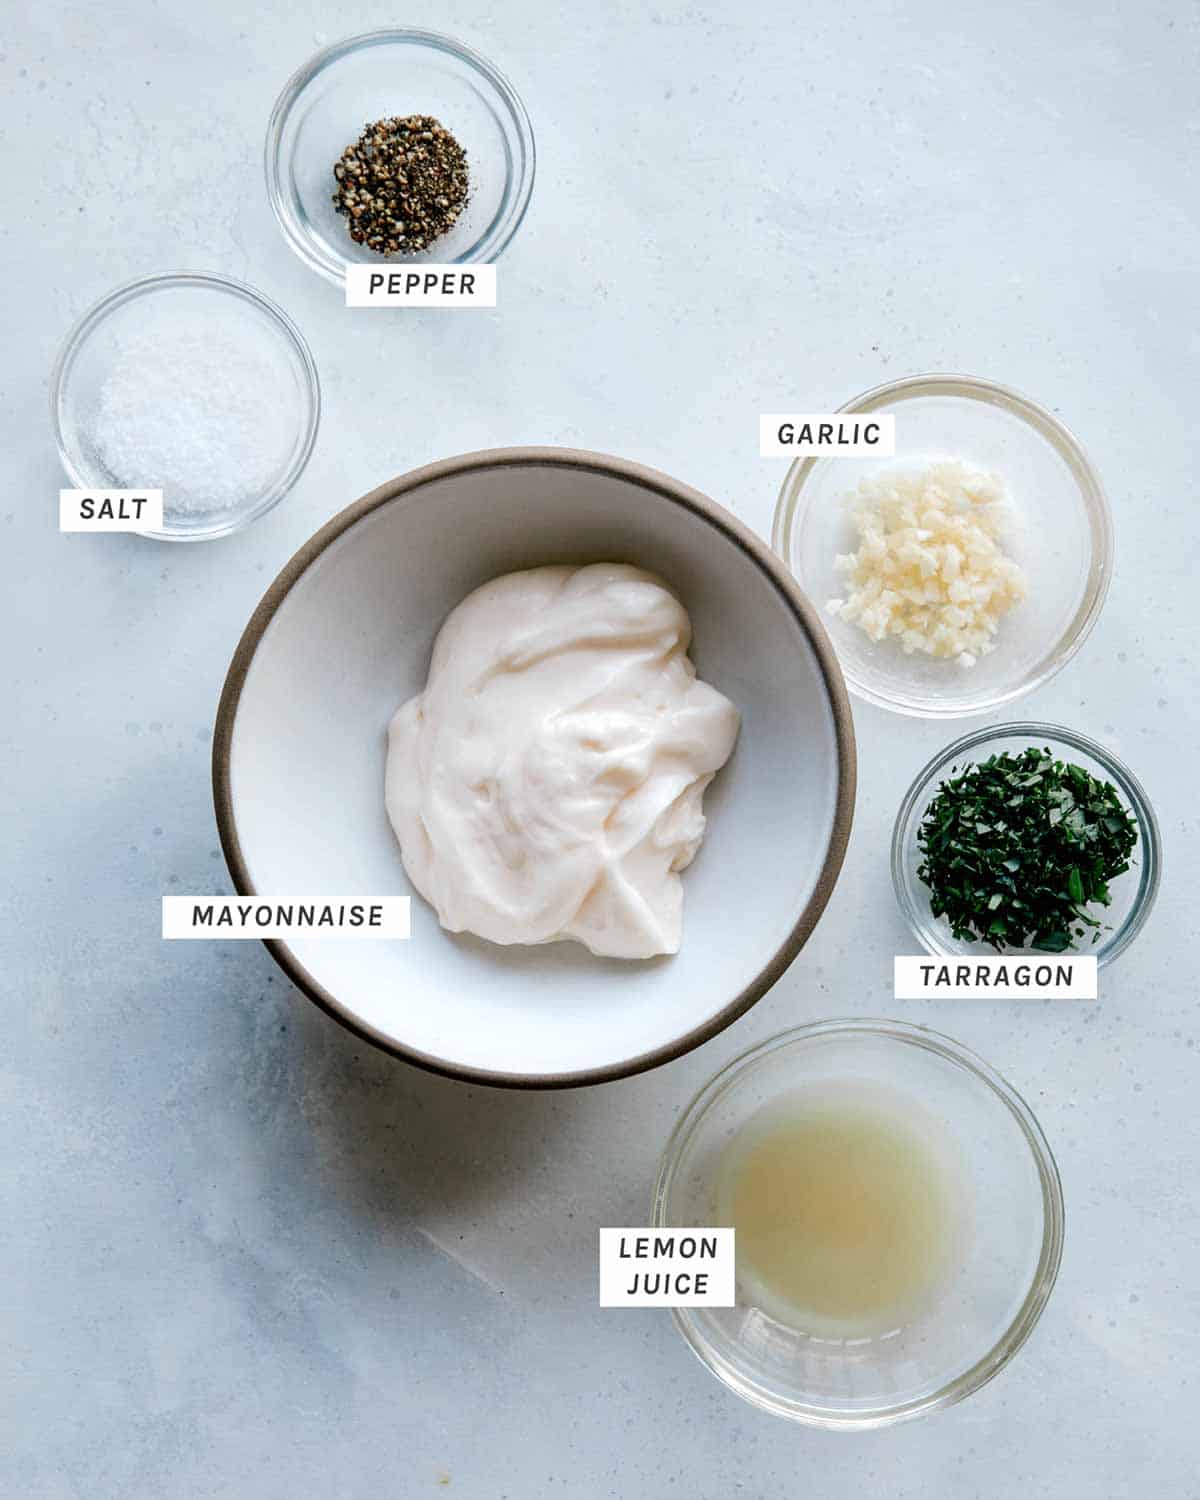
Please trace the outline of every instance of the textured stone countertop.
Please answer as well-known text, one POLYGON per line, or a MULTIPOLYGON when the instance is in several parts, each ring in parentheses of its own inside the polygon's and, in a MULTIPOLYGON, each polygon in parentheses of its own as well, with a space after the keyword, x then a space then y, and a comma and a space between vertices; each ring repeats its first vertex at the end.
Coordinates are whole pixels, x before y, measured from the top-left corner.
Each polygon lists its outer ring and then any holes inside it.
POLYGON ((0 506, 5 635, 3 946, 8 1018, 0 1065, 0 1492, 14 1500, 366 1497, 860 1497, 1014 1500, 1200 1495, 1200 1243, 1196 943, 1197 523, 1192 403, 1198 388, 1198 15, 1184 0, 1108 6, 982 3, 685 5, 422 2, 401 17, 372 0, 59 3, 10 11, 0 58, 7 171, 0 244, 7 299, 2 415, 7 480, 0 506), (829 911, 790 973, 747 1017, 695 1054, 638 1079, 578 1093, 508 1095, 430 1077, 367 1049, 294 992, 260 944, 162 944, 159 895, 226 887, 209 792, 210 735, 223 671, 250 611, 281 563, 325 518, 382 479, 447 453, 527 441, 589 446, 649 462, 697 485, 767 534, 783 463, 756 457, 760 411, 828 410, 876 382, 926 368, 978 372, 1029 392, 1077 431, 1107 484, 1117 523, 1116 575, 1101 622, 1071 666, 1018 710, 1099 736, 1143 778, 1163 823, 1166 878, 1139 943, 1103 977, 1099 1003, 894 1003, 890 957, 910 946, 888 884, 887 843, 897 802, 916 769, 954 730, 856 706, 861 791, 850 855, 829 911), (863 1437, 808 1432, 743 1406, 693 1360, 665 1315, 598 1310, 596 1226, 643 1222, 658 1147, 695 1086, 735 1051, 790 1024, 842 1012, 928 1020, 977 1049, 1014 1081, 1038 1112, 1063 1170, 1069 1228, 1061 1279, 1039 1327, 1012 1367, 965 1404, 928 1420, 863 1437), (533 206, 503 265, 496 313, 355 315, 287 250, 266 205, 260 158, 267 113, 286 76, 325 40, 399 19, 458 35, 498 62, 527 100, 540 151, 533 206), (58 469, 47 419, 47 376, 70 321, 117 282, 164 268, 213 268, 252 282, 285 305, 310 340, 325 386, 324 422, 312 464, 290 500, 242 536, 193 548, 56 533, 58 469))

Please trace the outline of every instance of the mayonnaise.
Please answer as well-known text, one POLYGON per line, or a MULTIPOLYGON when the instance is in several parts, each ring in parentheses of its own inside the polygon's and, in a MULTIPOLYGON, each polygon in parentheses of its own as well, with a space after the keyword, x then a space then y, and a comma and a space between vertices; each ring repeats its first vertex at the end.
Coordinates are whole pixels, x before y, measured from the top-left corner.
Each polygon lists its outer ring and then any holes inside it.
POLYGON ((449 615, 436 639, 426 689, 397 712, 390 725, 385 800, 408 875, 450 932, 467 931, 501 944, 533 944, 575 938, 596 954, 633 959, 678 952, 682 927, 681 871, 693 860, 704 835, 703 792, 734 749, 739 713, 724 696, 698 679, 687 653, 692 633, 687 612, 659 580, 632 565, 598 564, 584 567, 551 566, 502 576, 473 592, 449 615))

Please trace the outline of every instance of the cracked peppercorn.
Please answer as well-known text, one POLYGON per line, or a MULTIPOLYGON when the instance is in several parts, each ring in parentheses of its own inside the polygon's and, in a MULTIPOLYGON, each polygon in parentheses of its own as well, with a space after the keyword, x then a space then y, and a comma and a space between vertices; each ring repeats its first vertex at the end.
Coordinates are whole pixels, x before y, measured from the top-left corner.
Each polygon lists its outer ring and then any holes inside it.
POLYGON ((449 231, 459 218, 470 192, 466 151, 434 116, 411 115, 382 119, 366 126, 357 141, 345 149, 332 171, 338 186, 332 200, 338 213, 345 216, 352 240, 379 254, 418 253, 449 231))

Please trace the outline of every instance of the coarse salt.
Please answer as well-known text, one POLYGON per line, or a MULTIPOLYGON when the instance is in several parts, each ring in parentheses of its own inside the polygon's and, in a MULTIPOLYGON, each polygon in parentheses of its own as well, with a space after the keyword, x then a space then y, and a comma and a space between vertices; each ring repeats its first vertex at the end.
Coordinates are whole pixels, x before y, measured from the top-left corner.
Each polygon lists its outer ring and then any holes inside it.
POLYGON ((162 488, 166 516, 190 516, 241 509, 261 497, 284 471, 295 443, 294 379, 284 357, 273 358, 260 330, 212 317, 174 315, 120 338, 101 386, 92 419, 92 442, 98 458, 116 486, 162 488))

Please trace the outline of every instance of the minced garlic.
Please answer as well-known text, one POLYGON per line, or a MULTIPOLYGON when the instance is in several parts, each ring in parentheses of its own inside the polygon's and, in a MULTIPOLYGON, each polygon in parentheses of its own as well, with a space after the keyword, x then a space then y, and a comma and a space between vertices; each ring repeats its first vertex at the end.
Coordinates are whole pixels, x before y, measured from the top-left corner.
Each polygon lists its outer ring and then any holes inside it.
POLYGON ((1000 617, 1025 597, 1026 580, 1019 566, 1003 552, 998 540, 1008 512, 1006 491, 999 479, 955 461, 942 461, 921 470, 892 469, 864 479, 850 498, 851 514, 859 538, 858 550, 835 557, 835 566, 850 585, 846 598, 828 601, 829 612, 860 627, 873 641, 896 639, 905 652, 955 659, 966 668, 993 649, 1000 617))

